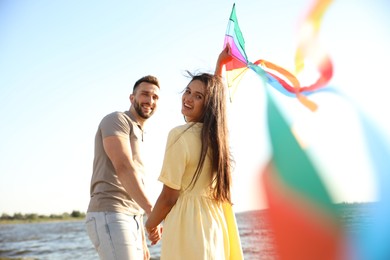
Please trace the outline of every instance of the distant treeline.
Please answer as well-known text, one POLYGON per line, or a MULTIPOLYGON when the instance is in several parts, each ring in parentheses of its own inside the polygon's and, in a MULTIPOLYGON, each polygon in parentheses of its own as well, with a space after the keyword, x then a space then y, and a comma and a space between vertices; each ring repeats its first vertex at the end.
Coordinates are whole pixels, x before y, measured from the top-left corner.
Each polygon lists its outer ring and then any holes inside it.
POLYGON ((9 215, 5 213, 1 214, 0 220, 25 220, 29 221, 40 220, 40 219, 44 220, 49 219, 54 219, 52 220, 60 219, 81 218, 85 217, 85 213, 78 211, 75 210, 70 213, 54 214, 47 215, 43 215, 32 213, 25 214, 19 213, 14 213, 13 215, 9 215))
MULTIPOLYGON (((41 215, 33 213, 24 214, 20 213, 14 213, 13 215, 9 215, 5 213, 1 214, 0 221, 11 221, 15 220, 20 221, 26 221, 31 222, 29 221, 51 220, 60 220, 77 219, 84 218, 86 214, 82 212, 74 210, 70 213, 55 214, 45 215, 41 215)), ((369 207, 375 205, 375 202, 342 202, 340 203, 336 203, 336 206, 342 208, 352 208, 350 207, 357 208, 363 206, 369 207)))

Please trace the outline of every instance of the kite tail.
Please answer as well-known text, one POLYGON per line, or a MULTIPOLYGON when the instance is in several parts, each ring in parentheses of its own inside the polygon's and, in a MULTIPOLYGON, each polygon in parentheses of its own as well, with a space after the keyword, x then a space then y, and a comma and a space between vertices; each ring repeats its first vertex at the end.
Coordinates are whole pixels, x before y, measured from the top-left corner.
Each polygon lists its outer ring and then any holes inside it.
POLYGON ((318 106, 313 101, 309 100, 306 96, 301 93, 304 88, 301 88, 299 80, 291 73, 285 69, 275 64, 265 60, 261 59, 250 65, 250 68, 253 70, 262 78, 273 87, 278 90, 282 93, 289 96, 289 95, 294 94, 300 102, 302 104, 306 107, 313 112, 317 110, 318 106))

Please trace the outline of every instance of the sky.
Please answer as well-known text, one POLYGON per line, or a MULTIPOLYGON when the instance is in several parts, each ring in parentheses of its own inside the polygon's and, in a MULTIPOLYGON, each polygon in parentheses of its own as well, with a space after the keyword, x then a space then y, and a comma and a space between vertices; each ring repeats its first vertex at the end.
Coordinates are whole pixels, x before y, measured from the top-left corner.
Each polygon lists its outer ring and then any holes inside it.
MULTIPOLYGON (((222 50, 225 31, 234 1, 227 0, 161 1, 100 1, 30 0, 22 1, 2 0, 0 4, 0 132, 2 139, 0 146, 0 214, 26 213, 55 214, 76 210, 86 212, 89 200, 89 185, 92 172, 94 137, 101 118, 112 111, 124 111, 130 108, 129 96, 135 81, 142 76, 150 74, 158 77, 161 84, 160 101, 157 113, 147 122, 145 160, 148 169, 147 189, 152 199, 156 199, 162 186, 157 180, 162 161, 167 134, 170 129, 184 122, 180 112, 181 92, 188 82, 185 71, 213 72, 218 54, 222 50)), ((329 84, 345 94, 367 113, 389 140, 390 123, 386 114, 390 107, 388 100, 387 62, 390 58, 389 3, 385 0, 335 0, 324 16, 320 33, 320 41, 331 57, 334 64, 334 76, 329 84)), ((335 202, 353 202, 372 201, 376 199, 376 184, 369 158, 362 140, 361 130, 355 109, 344 99, 328 93, 315 94, 310 98, 320 106, 316 113, 310 112, 294 99, 275 92, 273 94, 310 152, 335 202)), ((270 150, 265 115, 264 85, 254 73, 248 72, 241 82, 233 101, 228 106, 231 145, 236 164, 233 179, 233 201, 236 212, 266 208, 261 185, 260 170, 270 157, 270 150)), ((292 70, 299 26, 312 1, 306 0, 289 1, 285 0, 236 0, 236 10, 239 24, 246 42, 246 51, 250 62, 262 58, 292 70)), ((308 80, 317 74, 310 70, 306 72, 308 80)))

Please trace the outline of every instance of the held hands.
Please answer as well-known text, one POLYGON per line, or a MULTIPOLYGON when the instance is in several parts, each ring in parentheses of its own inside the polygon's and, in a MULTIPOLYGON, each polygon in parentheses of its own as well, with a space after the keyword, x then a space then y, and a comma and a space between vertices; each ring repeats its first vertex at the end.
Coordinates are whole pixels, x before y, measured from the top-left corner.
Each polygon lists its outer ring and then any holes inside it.
POLYGON ((151 245, 155 245, 161 239, 162 229, 163 229, 161 225, 157 225, 159 226, 153 228, 149 228, 145 227, 146 231, 148 235, 148 239, 151 241, 151 245))

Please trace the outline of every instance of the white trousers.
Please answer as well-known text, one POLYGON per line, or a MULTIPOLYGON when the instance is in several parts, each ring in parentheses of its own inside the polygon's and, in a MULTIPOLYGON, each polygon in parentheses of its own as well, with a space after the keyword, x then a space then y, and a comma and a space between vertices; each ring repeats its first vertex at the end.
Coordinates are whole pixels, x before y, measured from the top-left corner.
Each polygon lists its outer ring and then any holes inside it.
POLYGON ((128 215, 122 213, 110 212, 88 212, 86 216, 86 220, 85 224, 88 235, 91 241, 98 253, 101 260, 142 260, 144 252, 143 253, 142 230, 141 225, 143 225, 142 216, 128 215))

